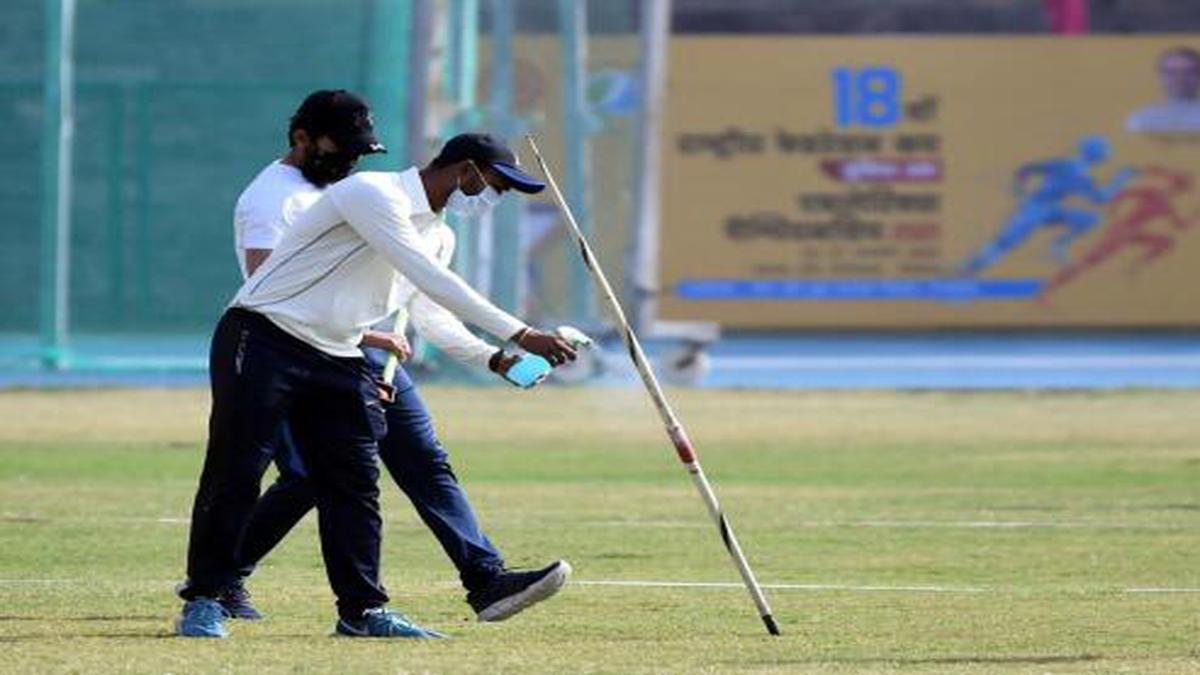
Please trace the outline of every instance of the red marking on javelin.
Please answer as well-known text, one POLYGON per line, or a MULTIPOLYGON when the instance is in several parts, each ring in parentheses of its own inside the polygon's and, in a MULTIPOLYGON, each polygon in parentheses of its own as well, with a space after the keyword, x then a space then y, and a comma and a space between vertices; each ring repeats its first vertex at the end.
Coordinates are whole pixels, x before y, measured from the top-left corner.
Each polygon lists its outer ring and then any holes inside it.
POLYGON ((669 429, 669 433, 679 457, 684 464, 690 464, 694 463, 696 459, 695 454, 689 439, 681 428, 669 429))

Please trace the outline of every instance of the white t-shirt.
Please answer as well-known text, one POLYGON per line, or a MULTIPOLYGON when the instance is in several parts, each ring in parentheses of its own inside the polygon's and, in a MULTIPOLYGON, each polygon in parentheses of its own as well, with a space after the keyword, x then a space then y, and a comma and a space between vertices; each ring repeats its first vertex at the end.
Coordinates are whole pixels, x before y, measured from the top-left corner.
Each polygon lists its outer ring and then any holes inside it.
POLYGON ((430 207, 416 168, 403 172, 359 172, 333 185, 287 228, 270 255, 241 288, 230 305, 262 313, 282 329, 330 355, 348 357, 361 356, 358 346, 366 330, 392 313, 404 301, 397 283, 402 275, 417 290, 458 317, 504 340, 525 327, 524 323, 491 304, 456 275, 442 266, 423 231, 439 221, 430 207))
POLYGON ((285 229, 289 227, 298 215, 315 203, 323 191, 305 179, 299 169, 276 160, 262 170, 245 189, 237 200, 234 212, 234 232, 235 252, 243 277, 247 276, 245 257, 245 249, 274 249, 285 229))
POLYGON ((1187 101, 1171 101, 1145 107, 1134 112, 1126 121, 1127 131, 1138 133, 1200 133, 1200 101, 1189 100, 1187 101))

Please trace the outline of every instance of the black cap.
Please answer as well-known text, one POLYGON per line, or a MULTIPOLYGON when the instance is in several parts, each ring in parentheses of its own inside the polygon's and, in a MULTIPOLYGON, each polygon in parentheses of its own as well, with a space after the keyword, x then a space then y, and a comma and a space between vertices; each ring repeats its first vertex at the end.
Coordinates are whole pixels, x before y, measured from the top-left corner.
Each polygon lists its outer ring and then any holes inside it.
POLYGON ((515 153, 500 139, 490 134, 480 133, 464 133, 451 138, 443 147, 434 162, 440 165, 451 164, 468 159, 485 164, 504 176, 516 190, 530 194, 538 193, 545 188, 545 183, 520 170, 515 153))
POLYGON ((314 139, 322 135, 327 136, 337 144, 340 150, 361 155, 387 152, 385 146, 379 142, 374 133, 373 123, 368 104, 361 98, 345 90, 320 90, 308 95, 292 118, 292 127, 305 129, 314 139))

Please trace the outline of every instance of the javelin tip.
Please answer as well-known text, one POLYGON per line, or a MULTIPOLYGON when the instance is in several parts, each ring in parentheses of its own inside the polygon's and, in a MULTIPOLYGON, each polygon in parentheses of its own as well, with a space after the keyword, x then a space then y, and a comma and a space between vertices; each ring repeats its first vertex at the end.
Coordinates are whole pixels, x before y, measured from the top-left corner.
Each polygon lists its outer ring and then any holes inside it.
POLYGON ((762 619, 767 628, 768 632, 773 636, 780 636, 781 634, 779 627, 771 614, 762 615, 762 619))

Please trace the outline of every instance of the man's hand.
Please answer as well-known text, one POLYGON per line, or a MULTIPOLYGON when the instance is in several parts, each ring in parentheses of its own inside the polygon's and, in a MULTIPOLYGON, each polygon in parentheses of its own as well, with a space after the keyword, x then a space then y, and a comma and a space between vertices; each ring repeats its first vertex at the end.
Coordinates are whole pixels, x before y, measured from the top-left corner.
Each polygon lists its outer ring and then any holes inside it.
POLYGON ((531 389, 545 380, 550 374, 553 368, 547 360, 541 356, 529 353, 519 354, 507 354, 502 349, 493 354, 488 363, 489 369, 495 372, 508 382, 523 389, 531 389))
POLYGON ((507 373, 509 369, 519 361, 520 357, 516 354, 509 354, 501 350, 497 350, 489 360, 488 366, 491 371, 502 377, 507 373))
POLYGON ((574 361, 576 357, 576 351, 570 343, 560 337, 530 328, 524 328, 511 338, 517 345, 529 352, 543 357, 553 366, 559 366, 569 361, 574 361))
POLYGON ((359 346, 382 349, 394 354, 402 362, 407 361, 412 355, 412 349, 404 335, 395 333, 367 330, 359 346))

